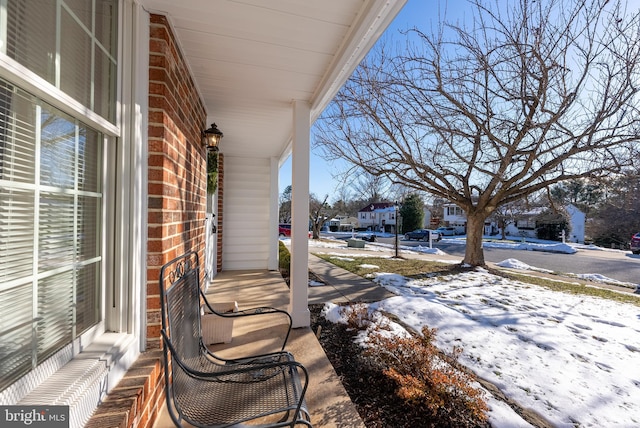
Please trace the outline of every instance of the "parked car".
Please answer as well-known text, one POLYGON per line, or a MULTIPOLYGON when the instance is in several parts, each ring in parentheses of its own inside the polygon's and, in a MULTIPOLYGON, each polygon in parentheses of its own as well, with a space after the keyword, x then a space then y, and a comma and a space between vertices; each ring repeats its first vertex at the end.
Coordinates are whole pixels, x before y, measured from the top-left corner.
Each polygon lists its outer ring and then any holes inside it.
POLYGON ((640 232, 639 232, 637 233, 636 233, 631 237, 630 248, 633 254, 640 254, 640 232))
POLYGON ((414 240, 430 241, 430 234, 432 240, 439 240, 440 235, 435 231, 427 229, 419 229, 412 231, 405 234, 404 237, 405 240, 411 240, 416 239, 414 240))
POLYGON ((291 235, 291 225, 289 224, 279 224, 279 235, 281 238, 286 237, 290 237, 291 235))
MULTIPOLYGON (((279 224, 279 236, 280 238, 291 237, 291 224, 279 224)), ((312 236, 312 232, 310 230, 308 233, 309 238, 313 237, 312 236)))
POLYGON ((371 233, 358 233, 354 235, 354 238, 359 239, 370 242, 375 242, 377 241, 377 237, 375 234, 371 233))
POLYGON ((458 235, 458 229, 455 227, 440 227, 436 229, 436 232, 441 236, 451 236, 458 235))

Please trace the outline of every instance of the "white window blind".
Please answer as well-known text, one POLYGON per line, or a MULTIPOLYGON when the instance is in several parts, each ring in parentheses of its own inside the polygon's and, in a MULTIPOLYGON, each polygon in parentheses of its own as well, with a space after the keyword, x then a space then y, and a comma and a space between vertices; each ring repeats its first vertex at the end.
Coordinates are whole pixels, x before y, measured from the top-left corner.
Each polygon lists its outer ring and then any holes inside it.
POLYGON ((103 135, 8 83, 0 79, 0 390, 6 387, 99 321, 102 259, 101 248, 102 213, 103 135))
POLYGON ((8 20, 6 38, 6 54, 70 96, 111 122, 115 123, 116 107, 117 44, 117 0, 6 0, 8 20))

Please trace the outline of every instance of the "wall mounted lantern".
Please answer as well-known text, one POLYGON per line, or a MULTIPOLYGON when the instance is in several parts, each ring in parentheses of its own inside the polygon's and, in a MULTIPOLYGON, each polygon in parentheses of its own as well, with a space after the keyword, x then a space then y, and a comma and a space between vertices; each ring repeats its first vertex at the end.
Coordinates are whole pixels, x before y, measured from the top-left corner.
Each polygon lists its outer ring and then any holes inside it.
POLYGON ((209 150, 218 151, 218 146, 224 134, 218 129, 216 124, 214 122, 209 129, 202 131, 202 145, 209 150))

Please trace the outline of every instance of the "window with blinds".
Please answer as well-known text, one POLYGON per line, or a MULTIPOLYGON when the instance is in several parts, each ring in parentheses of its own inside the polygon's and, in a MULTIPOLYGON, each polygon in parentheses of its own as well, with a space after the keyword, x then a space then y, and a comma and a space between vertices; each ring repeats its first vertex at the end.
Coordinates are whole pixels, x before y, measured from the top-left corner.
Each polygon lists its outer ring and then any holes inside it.
POLYGON ((6 46, 5 53, 10 57, 114 124, 116 115, 117 33, 117 0, 7 0, 7 17, 6 46))
POLYGON ((102 169, 103 135, 6 82, 0 81, 0 390, 4 388, 99 321, 101 280, 102 169))
MULTIPOLYGON (((86 125, 82 115, 72 117, 13 84, 9 75, 7 80, 0 79, 0 392, 101 321, 104 259, 102 241, 104 202, 102 178, 109 161, 104 158, 105 146, 115 143, 115 137, 106 135, 86 125)), ((0 51, 103 117, 106 122, 115 123, 117 95, 117 0, 0 0, 0 16, 4 16, 6 27, 0 30, 0 51)))

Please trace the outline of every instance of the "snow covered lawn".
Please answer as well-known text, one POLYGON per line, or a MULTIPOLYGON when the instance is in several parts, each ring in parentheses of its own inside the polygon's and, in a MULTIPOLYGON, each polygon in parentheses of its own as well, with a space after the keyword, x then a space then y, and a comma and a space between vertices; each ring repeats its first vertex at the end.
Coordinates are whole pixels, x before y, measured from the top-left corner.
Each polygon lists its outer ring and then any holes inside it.
MULTIPOLYGON (((493 275, 481 268, 471 272, 443 277, 413 280, 391 273, 374 273, 374 280, 399 296, 373 304, 372 308, 390 312, 418 331, 425 325, 438 329, 437 339, 439 348, 450 350, 455 345, 463 347, 464 351, 460 361, 479 375, 495 384, 508 396, 524 407, 533 409, 557 427, 640 427, 640 306, 614 302, 599 298, 561 293, 493 275)), ((491 420, 494 427, 526 426, 517 415, 506 413, 493 402, 491 420)))

